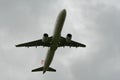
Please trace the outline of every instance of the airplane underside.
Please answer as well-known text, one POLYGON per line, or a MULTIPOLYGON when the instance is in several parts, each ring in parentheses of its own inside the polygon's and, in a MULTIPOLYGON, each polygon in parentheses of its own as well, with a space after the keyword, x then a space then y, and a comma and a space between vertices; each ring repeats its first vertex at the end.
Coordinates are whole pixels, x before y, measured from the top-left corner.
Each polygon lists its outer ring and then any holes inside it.
POLYGON ((32 70, 32 72, 33 72, 43 71, 43 75, 46 71, 55 72, 56 72, 56 70, 50 67, 50 65, 53 59, 55 52, 58 47, 62 47, 66 46, 73 47, 85 47, 87 46, 83 44, 72 40, 72 36, 71 34, 67 34, 66 37, 66 38, 61 36, 61 32, 65 21, 66 15, 66 11, 64 8, 59 14, 56 21, 55 28, 55 29, 53 34, 54 35, 49 37, 47 33, 45 33, 43 34, 43 38, 38 40, 33 41, 20 44, 16 45, 16 47, 36 47, 38 46, 49 47, 45 61, 44 66, 42 67, 37 68, 32 70))

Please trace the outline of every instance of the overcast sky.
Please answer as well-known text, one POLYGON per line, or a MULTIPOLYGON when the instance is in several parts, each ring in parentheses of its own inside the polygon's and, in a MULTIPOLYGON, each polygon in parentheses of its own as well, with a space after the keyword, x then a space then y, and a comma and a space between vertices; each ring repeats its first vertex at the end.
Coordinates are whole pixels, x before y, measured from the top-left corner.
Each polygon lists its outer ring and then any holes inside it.
POLYGON ((0 0, 0 80, 120 80, 120 36, 119 38, 120 30, 120 0, 0 0), (42 66, 41 61, 45 59, 48 48, 39 47, 37 48, 16 48, 15 45, 21 43, 38 39, 41 39, 44 33, 48 33, 50 37, 53 32, 54 27, 57 15, 63 9, 67 9, 67 15, 65 23, 62 32, 62 36, 66 37, 67 33, 71 33, 73 37, 72 39, 79 42, 86 44, 88 46, 85 48, 60 48, 57 50, 51 66, 58 71, 54 73, 46 72, 43 76, 42 72, 34 73, 31 72, 32 69, 42 66))

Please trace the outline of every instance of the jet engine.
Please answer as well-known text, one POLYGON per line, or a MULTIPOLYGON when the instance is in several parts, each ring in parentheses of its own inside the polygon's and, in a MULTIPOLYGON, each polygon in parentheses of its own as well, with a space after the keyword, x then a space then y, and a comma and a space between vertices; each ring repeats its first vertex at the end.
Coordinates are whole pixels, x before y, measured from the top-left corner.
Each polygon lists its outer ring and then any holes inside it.
POLYGON ((42 42, 47 42, 48 38, 48 34, 46 33, 43 34, 42 42))
POLYGON ((67 43, 71 42, 72 36, 71 34, 67 34, 66 38, 66 42, 69 42, 67 43))

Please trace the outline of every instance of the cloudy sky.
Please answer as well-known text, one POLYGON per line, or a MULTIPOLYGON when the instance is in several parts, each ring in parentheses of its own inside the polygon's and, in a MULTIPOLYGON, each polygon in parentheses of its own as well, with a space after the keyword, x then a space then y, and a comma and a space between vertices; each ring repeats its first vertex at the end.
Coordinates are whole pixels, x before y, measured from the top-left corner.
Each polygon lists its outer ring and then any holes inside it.
POLYGON ((0 80, 120 80, 120 41, 119 35, 120 33, 120 0, 0 0, 0 80), (46 72, 43 76, 42 72, 34 73, 31 72, 32 69, 42 66, 41 61, 45 58, 48 48, 39 47, 37 48, 17 48, 13 45, 42 38, 43 33, 48 33, 50 37, 53 32, 55 22, 58 14, 62 9, 67 9, 67 15, 65 23, 61 34, 65 37, 67 33, 71 33, 73 36, 72 40, 78 41, 87 45, 87 48, 60 48, 57 50, 51 66, 58 71, 55 73, 46 72))

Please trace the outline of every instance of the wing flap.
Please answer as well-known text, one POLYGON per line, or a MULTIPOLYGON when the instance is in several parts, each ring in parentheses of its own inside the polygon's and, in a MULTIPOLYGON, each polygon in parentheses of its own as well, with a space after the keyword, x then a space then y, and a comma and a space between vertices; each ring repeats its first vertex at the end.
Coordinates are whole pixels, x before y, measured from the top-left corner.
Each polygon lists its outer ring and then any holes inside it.
POLYGON ((68 46, 73 47, 86 47, 86 45, 72 40, 68 43, 64 37, 61 37, 60 43, 59 46, 60 47, 68 46))
POLYGON ((43 45, 43 44, 42 40, 36 40, 34 41, 28 42, 16 45, 16 47, 25 47, 38 46, 43 45))
POLYGON ((69 45, 69 46, 78 47, 86 47, 86 45, 84 44, 73 41, 71 41, 69 45))
POLYGON ((41 46, 50 47, 50 43, 52 39, 52 37, 49 37, 47 42, 43 42, 42 39, 29 42, 24 43, 16 45, 14 46, 18 47, 34 47, 41 46))

